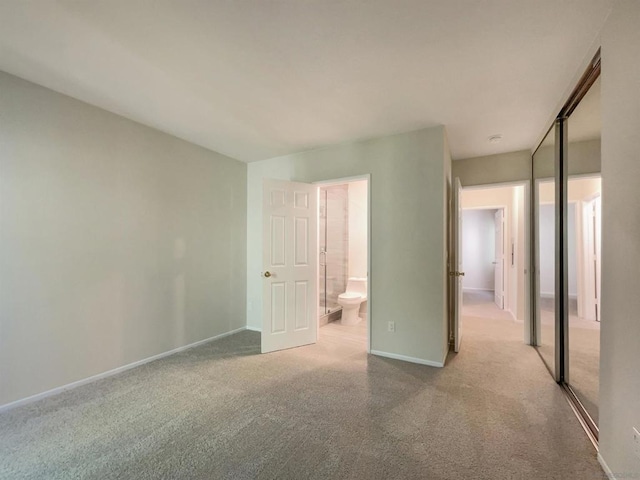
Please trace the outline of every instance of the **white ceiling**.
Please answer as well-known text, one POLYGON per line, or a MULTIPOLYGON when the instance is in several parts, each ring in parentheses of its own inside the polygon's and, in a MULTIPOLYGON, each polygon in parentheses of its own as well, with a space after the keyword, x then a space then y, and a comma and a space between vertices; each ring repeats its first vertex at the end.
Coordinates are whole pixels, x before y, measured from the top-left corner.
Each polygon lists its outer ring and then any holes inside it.
POLYGON ((531 148, 601 28, 613 0, 227 0, 112 0, 106 1, 0 0, 0 69, 243 161, 253 161, 336 143, 445 124, 454 159, 531 148), (490 144, 486 138, 497 133, 504 135, 501 144, 490 144))

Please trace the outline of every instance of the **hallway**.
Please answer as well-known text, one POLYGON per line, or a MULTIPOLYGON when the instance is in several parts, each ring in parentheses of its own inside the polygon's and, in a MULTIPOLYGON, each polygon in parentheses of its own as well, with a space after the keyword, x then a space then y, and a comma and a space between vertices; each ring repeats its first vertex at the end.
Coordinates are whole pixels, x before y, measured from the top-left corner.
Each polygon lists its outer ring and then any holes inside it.
POLYGON ((492 291, 479 291, 471 292, 465 291, 463 295, 463 309, 462 313, 465 318, 469 317, 497 319, 515 322, 512 315, 506 310, 501 309, 495 304, 492 291))

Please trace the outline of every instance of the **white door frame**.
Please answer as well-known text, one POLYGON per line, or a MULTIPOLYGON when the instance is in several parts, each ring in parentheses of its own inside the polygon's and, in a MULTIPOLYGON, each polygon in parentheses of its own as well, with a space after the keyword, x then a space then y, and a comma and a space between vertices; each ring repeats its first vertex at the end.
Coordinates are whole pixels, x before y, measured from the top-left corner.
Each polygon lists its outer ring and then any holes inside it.
MULTIPOLYGON (((509 281, 505 281, 507 276, 505 273, 505 248, 506 244, 505 237, 507 230, 505 227, 505 218, 506 208, 495 210, 494 217, 494 246, 496 243, 496 217, 499 212, 499 220, 500 246, 499 253, 497 247, 494 252, 494 283, 494 303, 496 300, 496 293, 500 293, 500 305, 498 305, 501 310, 505 310, 505 305, 507 306, 506 310, 510 312, 512 316, 517 317, 517 313, 513 316, 513 307, 510 300, 512 294, 511 289, 512 280, 511 273, 509 269, 509 281), (495 291, 496 280, 498 277, 495 270, 499 267, 501 278, 499 283, 500 287, 500 292, 495 291)), ((508 231, 512 233, 514 226, 509 218, 509 227, 508 231)), ((516 302, 516 313, 517 311, 517 300, 516 302)), ((517 289, 515 293, 517 298, 517 289)), ((516 280, 517 278, 517 270, 516 272, 516 280)))
MULTIPOLYGON (((367 324, 367 353, 371 353, 372 331, 373 303, 371 293, 372 274, 371 263, 372 256, 371 243, 371 174, 362 174, 364 175, 353 176, 327 180, 312 182, 313 185, 322 186, 343 185, 351 182, 367 180, 367 316, 366 320, 367 324)), ((316 294, 316 306, 319 305, 319 287, 316 294)), ((319 232, 319 201, 318 208, 317 219, 319 232)), ((317 255, 316 260, 318 263, 318 273, 319 271, 319 255, 317 255)), ((319 321, 316 321, 318 330, 320 329, 319 321)))
POLYGON ((462 188, 459 176, 452 179, 451 192, 451 200, 449 220, 450 220, 450 238, 449 247, 451 250, 448 254, 448 262, 449 266, 448 273, 451 302, 451 331, 449 335, 453 340, 453 351, 459 354, 461 343, 463 316, 462 312, 463 306, 463 283, 464 269, 463 240, 464 218, 461 206, 462 196, 462 188))
POLYGON ((601 253, 596 250, 594 218, 594 208, 597 200, 601 197, 601 193, 596 193, 585 198, 579 202, 581 209, 582 224, 581 228, 582 242, 582 249, 578 264, 582 270, 581 298, 579 302, 579 316, 589 320, 600 320, 596 306, 598 303, 598 297, 596 293, 598 287, 596 267, 594 264, 594 258, 600 259, 601 253))
MULTIPOLYGON (((524 188, 523 196, 524 200, 523 208, 524 226, 523 252, 519 252, 524 258, 524 325, 523 340, 525 344, 533 345, 532 332, 531 305, 531 222, 530 210, 531 206, 531 180, 502 182, 486 184, 463 186, 462 191, 489 189, 523 186, 524 188)), ((494 209, 505 208, 505 205, 489 205, 475 208, 472 209, 494 209)), ((469 210, 473 208, 465 208, 465 210, 469 210)), ((507 245, 510 246, 510 238, 507 245)), ((517 318, 517 311, 514 316, 517 318)))
POLYGON ((600 195, 592 201, 595 208, 594 215, 595 213, 594 235, 596 244, 595 247, 596 252, 595 277, 595 288, 597 292, 596 299, 597 312, 596 319, 598 322, 602 322, 601 298, 602 274, 601 266, 602 258, 602 197, 600 191, 600 195))

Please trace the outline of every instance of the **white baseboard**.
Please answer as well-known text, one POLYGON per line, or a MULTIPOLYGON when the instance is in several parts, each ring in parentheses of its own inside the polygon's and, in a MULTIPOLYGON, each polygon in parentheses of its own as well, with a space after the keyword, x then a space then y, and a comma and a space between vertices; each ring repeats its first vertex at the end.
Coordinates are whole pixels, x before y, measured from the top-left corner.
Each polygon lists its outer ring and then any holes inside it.
POLYGON ((481 288, 467 287, 463 287, 463 292, 493 292, 496 290, 489 288, 481 288))
MULTIPOLYGON (((555 292, 540 292, 540 297, 543 298, 554 298, 555 296, 555 292)), ((570 295, 569 293, 568 298, 572 300, 577 300, 577 295, 571 294, 570 295)))
POLYGON ((444 361, 440 362, 428 360, 397 354, 391 353, 375 350, 371 350, 371 354, 383 357, 404 361, 418 364, 431 366, 436 367, 444 367, 444 361))
POLYGON ((616 478, 611 470, 601 455, 599 451, 597 457, 598 461, 602 467, 609 480, 616 480, 616 478))
POLYGON ((261 328, 250 326, 248 326, 247 325, 246 330, 258 332, 261 332, 262 330, 261 328))
POLYGON ((87 384, 109 377, 142 365, 204 344, 239 332, 247 329, 247 327, 243 327, 227 332, 202 340, 161 353, 132 363, 101 373, 43 392, 21 399, 2 405, 0 405, 0 413, 7 411, 11 409, 31 403, 78 387, 87 384))

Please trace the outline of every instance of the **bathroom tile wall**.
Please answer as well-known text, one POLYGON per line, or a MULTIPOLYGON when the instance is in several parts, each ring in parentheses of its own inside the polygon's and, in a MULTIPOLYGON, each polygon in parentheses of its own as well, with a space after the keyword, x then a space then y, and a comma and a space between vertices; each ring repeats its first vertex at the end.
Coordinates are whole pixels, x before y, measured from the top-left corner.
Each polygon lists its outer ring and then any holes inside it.
MULTIPOLYGON (((320 217, 320 247, 326 247, 326 307, 333 310, 337 305, 337 296, 345 291, 348 272, 348 184, 321 188, 320 197, 321 206, 320 217)), ((320 267, 321 305, 324 299, 322 294, 325 283, 325 269, 320 267)))

